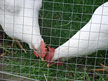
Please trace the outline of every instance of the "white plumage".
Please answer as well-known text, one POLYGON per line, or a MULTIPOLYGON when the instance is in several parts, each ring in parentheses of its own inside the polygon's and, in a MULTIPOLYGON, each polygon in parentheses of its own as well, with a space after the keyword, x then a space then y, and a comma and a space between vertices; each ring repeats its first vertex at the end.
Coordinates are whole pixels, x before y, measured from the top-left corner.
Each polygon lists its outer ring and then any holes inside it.
POLYGON ((104 50, 108 48, 108 2, 105 3, 97 8, 91 18, 89 22, 81 29, 72 37, 65 43, 57 48, 55 50, 54 56, 53 56, 52 60, 56 60, 62 58, 66 58, 77 57, 90 54, 98 50, 104 50))
POLYGON ((0 23, 3 29, 7 35, 14 39, 18 39, 24 42, 28 43, 29 46, 32 50, 33 45, 34 47, 34 49, 39 50, 40 44, 43 39, 42 38, 40 34, 40 31, 38 21, 38 14, 40 9, 42 5, 42 0, 0 0, 0 23))

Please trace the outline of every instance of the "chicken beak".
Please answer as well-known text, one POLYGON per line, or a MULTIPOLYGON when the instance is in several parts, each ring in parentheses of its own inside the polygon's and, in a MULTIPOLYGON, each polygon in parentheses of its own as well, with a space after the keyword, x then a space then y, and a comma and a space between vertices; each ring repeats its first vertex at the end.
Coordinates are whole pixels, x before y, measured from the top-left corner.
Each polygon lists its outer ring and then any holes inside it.
POLYGON ((43 60, 44 62, 44 58, 41 58, 38 51, 36 50, 34 50, 34 53, 36 57, 40 57, 42 62, 43 60))
POLYGON ((44 58, 41 58, 41 61, 44 61, 44 58))
POLYGON ((50 64, 47 64, 47 68, 50 67, 50 64))
POLYGON ((55 64, 53 63, 51 64, 47 64, 47 68, 55 64))

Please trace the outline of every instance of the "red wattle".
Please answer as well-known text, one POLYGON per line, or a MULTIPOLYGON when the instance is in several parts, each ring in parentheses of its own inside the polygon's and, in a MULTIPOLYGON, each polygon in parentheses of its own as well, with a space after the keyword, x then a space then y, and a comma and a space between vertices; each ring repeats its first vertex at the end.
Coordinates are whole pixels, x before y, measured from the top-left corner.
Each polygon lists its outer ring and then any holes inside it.
POLYGON ((40 56, 34 51, 33 51, 35 56, 38 57, 40 56))
POLYGON ((40 50, 41 49, 40 57, 43 58, 45 57, 47 51, 45 43, 42 41, 41 42, 40 50))

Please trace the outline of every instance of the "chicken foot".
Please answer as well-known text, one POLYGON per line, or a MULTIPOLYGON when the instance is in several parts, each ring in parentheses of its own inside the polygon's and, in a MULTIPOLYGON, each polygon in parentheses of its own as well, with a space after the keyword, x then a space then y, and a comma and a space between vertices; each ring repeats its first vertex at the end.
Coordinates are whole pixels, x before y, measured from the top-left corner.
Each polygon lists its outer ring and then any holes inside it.
POLYGON ((2 57, 6 54, 4 53, 2 53, 0 56, 1 57, 2 57))
POLYGON ((1 55, 0 53, 0 57, 3 57, 6 53, 7 51, 9 54, 10 52, 4 48, 2 49, 6 51, 6 52, 2 53, 1 55))
POLYGON ((14 39, 22 50, 26 53, 28 53, 26 51, 23 47, 19 41, 14 39))
POLYGON ((100 63, 100 65, 104 68, 102 69, 92 69, 92 71, 107 71, 108 73, 108 66, 106 66, 100 63))
POLYGON ((26 53, 28 53, 26 51, 18 40, 14 39, 12 40, 14 40, 11 45, 10 48, 13 46, 14 41, 17 42, 18 46, 26 53))

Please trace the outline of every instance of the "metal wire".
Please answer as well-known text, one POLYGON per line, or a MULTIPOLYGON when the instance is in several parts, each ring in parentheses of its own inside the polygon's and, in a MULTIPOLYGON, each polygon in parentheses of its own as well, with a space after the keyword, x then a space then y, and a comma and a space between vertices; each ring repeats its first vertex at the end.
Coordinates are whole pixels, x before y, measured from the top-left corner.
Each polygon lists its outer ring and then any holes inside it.
MULTIPOLYGON (((4 47, 7 51, 3 50, 3 53, 7 53, 1 58, 0 59, 0 79, 9 80, 13 80, 13 76, 18 77, 20 81, 22 81, 22 78, 33 80, 47 81, 78 81, 76 80, 87 81, 91 80, 93 81, 100 80, 98 79, 104 80, 106 79, 107 73, 103 71, 104 72, 95 72, 91 71, 91 69, 102 68, 99 63, 102 63, 107 66, 108 61, 107 46, 105 51, 97 51, 91 55, 88 55, 71 58, 66 58, 62 66, 56 65, 54 65, 48 68, 46 66, 46 62, 41 62, 40 58, 36 58, 32 51, 27 44, 20 41, 26 50, 27 54, 24 53, 22 49, 20 49, 15 42, 12 48, 9 47, 10 43, 8 42, 13 42, 13 40, 8 37, 9 36, 5 37, 3 36, 0 40, 2 45, 0 48, 1 51, 4 47), (5 75, 3 74, 10 75, 10 77, 5 77, 5 75)), ((80 0, 82 1, 76 0, 43 0, 42 3, 42 8, 40 9, 39 16, 39 24, 41 31, 40 31, 43 38, 47 45, 56 48, 58 47, 67 41, 87 23, 90 19, 93 13, 96 9, 99 6, 107 1, 108 0, 100 0, 100 2, 97 0, 90 0, 92 1, 86 0, 80 0)), ((0 5, 4 6, 4 11, 0 6, 0 19, 2 15, 3 16, 4 16, 2 23, 0 23, 3 27, 10 25, 14 27, 22 26, 35 27, 34 25, 33 25, 35 21, 34 20, 35 5, 34 1, 37 1, 35 0, 31 0, 29 1, 33 1, 32 8, 25 6, 26 4, 24 3, 28 0, 23 0, 23 6, 22 6, 18 8, 23 8, 23 14, 18 15, 14 14, 13 17, 13 21, 11 23, 7 21, 5 17, 8 16, 12 16, 10 13, 6 13, 6 9, 5 11, 6 5, 4 4, 0 4, 0 5), (22 17, 23 19, 22 23, 15 23, 15 20, 16 16, 18 17, 22 17), (29 16, 30 15, 25 15, 25 11, 26 9, 32 11, 33 9, 33 15, 29 16), (32 24, 25 24, 25 18, 32 19, 32 24)), ((78 47, 70 46, 70 41, 68 44, 68 49, 69 51, 69 48, 77 48, 77 53, 79 52, 80 44, 80 40, 86 41, 87 41, 87 47, 84 51, 88 51, 90 45, 90 41, 97 41, 97 46, 97 50, 101 50, 98 47, 98 43, 100 42, 105 43, 107 41, 101 40, 99 40, 100 35, 101 27, 101 25, 105 25, 108 26, 108 24, 104 23, 92 23, 97 25, 100 24, 99 32, 91 31, 91 23, 90 25, 90 30, 88 31, 80 31, 78 39, 74 38, 72 39, 78 41, 78 47), (80 39, 80 36, 81 32, 89 32, 89 37, 87 40, 85 39, 80 39), (90 38, 90 33, 94 33, 98 34, 98 40, 93 39, 91 40, 90 38)), ((16 7, 16 1, 18 0, 13 0, 14 4, 10 6, 14 8, 14 13, 15 13, 16 7)), ((24 32, 24 28, 22 28, 22 33, 20 34, 27 34, 24 32)), ((4 32, 1 28, 0 32, 4 32)), ((101 32, 102 33, 108 34, 106 32, 101 32)), ((3 0, 5 4, 5 2, 7 0, 3 0)), ((108 15, 103 15, 107 17, 108 15)), ((14 34, 16 32, 13 32, 13 36, 14 34)), ((94 14, 97 15, 101 15, 99 14, 94 14)), ((68 55, 70 52, 68 51, 68 55)), ((22 38, 23 40, 23 35, 22 38)), ((102 18, 101 21, 102 22, 102 18)))

